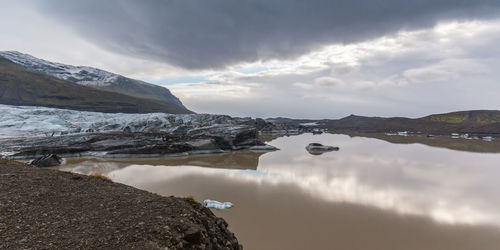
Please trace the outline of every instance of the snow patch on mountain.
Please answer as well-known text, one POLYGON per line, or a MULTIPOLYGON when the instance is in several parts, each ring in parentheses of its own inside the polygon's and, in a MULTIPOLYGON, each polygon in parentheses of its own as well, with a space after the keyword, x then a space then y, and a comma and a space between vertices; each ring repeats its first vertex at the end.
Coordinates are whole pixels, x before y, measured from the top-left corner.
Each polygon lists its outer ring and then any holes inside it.
POLYGON ((52 62, 37 58, 30 55, 21 53, 16 51, 0 51, 0 56, 2 56, 25 68, 53 76, 57 78, 88 86, 108 86, 118 79, 119 75, 92 67, 82 66, 75 66, 52 62))

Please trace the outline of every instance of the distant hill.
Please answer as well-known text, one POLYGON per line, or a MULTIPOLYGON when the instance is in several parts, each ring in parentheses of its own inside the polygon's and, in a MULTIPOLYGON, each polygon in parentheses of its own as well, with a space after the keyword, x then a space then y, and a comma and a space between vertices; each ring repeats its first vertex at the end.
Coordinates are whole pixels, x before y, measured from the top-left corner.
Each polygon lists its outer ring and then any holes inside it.
POLYGON ((114 92, 97 89, 77 84, 24 68, 0 56, 0 104, 54 107, 77 110, 105 112, 142 113, 159 112, 179 114, 182 113, 193 113, 184 107, 175 104, 154 100, 135 97, 114 92))
POLYGON ((488 126, 494 124, 500 123, 500 111, 496 110, 474 110, 472 111, 462 111, 440 114, 431 115, 418 119, 421 120, 431 122, 436 122, 443 123, 451 125, 464 126, 470 125, 475 126, 488 126))
POLYGON ((370 133, 389 132, 404 131, 443 134, 454 133, 500 134, 500 111, 496 110, 474 110, 472 111, 463 111, 431 115, 420 118, 416 118, 394 117, 390 118, 378 117, 369 117, 352 115, 339 119, 305 120, 301 119, 273 118, 265 120, 271 122, 284 124, 288 126, 298 126, 305 122, 318 124, 314 127, 322 128, 326 128, 331 131, 346 132, 359 132, 370 133))
POLYGON ((440 114, 436 114, 414 119, 401 117, 386 118, 378 117, 366 117, 353 115, 337 120, 329 120, 322 123, 327 127, 331 129, 346 130, 354 130, 362 132, 379 132, 402 131, 422 132, 433 133, 449 133, 453 132, 462 133, 500 133, 500 111, 494 110, 476 110, 472 111, 463 111, 440 114))
POLYGON ((86 86, 119 93, 136 97, 156 100, 179 106, 185 109, 181 101, 170 92, 167 88, 133 79, 92 67, 68 65, 44 60, 22 53, 15 51, 0 51, 0 55, 21 66, 27 69, 35 71, 64 80, 86 86))

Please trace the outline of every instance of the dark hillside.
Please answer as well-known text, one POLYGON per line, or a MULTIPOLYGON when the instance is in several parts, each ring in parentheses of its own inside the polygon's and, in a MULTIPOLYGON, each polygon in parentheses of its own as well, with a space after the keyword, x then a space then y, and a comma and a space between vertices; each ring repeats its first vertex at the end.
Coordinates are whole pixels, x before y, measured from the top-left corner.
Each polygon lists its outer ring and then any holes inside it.
POLYGON ((141 113, 161 112, 177 114, 188 113, 192 112, 180 106, 154 100, 144 99, 83 86, 33 71, 28 70, 0 56, 0 104, 15 105, 39 106, 88 111, 106 112, 141 113))

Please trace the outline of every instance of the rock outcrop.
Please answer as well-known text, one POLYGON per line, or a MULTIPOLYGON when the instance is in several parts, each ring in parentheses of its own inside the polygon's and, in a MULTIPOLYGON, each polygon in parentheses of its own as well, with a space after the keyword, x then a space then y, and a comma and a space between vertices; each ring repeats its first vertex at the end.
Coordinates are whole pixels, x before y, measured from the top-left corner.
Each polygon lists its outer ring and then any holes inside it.
POLYGON ((63 159, 60 157, 54 154, 47 154, 49 155, 44 155, 37 158, 28 162, 28 164, 33 166, 40 167, 49 167, 58 166, 62 164, 63 163, 63 159))
POLYGON ((334 151, 338 151, 339 149, 339 147, 330 146, 326 146, 319 143, 311 143, 305 147, 308 152, 313 155, 320 155, 327 152, 334 151))

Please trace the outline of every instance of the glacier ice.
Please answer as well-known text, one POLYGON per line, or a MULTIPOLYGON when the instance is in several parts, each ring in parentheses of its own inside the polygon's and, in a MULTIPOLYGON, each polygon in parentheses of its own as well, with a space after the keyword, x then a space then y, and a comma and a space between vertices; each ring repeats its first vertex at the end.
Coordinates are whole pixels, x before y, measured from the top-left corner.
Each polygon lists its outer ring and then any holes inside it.
POLYGON ((218 210, 222 210, 230 208, 233 206, 233 203, 229 202, 220 202, 215 200, 211 200, 207 199, 208 200, 204 200, 204 206, 208 208, 213 208, 218 210))
POLYGON ((69 134, 89 132, 110 132, 114 131, 135 132, 146 132, 185 133, 189 131, 195 134, 198 128, 209 128, 216 125, 226 125, 225 128, 233 126, 236 127, 240 124, 251 119, 249 118, 234 118, 224 115, 198 114, 184 114, 180 115, 160 113, 138 114, 110 113, 89 112, 41 107, 23 106, 0 105, 0 138, 15 137, 38 136, 57 136, 69 134))

